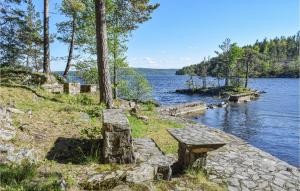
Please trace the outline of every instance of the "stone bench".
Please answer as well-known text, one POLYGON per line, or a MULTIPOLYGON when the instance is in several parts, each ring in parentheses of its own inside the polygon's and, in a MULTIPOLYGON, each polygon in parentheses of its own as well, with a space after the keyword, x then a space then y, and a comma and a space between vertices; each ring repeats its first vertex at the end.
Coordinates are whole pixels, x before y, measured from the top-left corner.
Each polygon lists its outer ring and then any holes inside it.
POLYGON ((192 127, 186 128, 178 128, 168 129, 168 131, 171 135, 173 137, 178 141, 179 145, 177 166, 179 170, 183 170, 191 167, 196 168, 200 168, 200 169, 205 167, 206 163, 207 152, 212 151, 221 147, 226 144, 222 139, 208 132, 206 128, 192 127))
POLYGON ((204 113, 206 110, 206 104, 203 102, 190 102, 192 103, 187 103, 171 106, 165 106, 160 108, 159 111, 160 112, 164 114, 167 114, 172 116, 176 116, 192 114, 197 114, 204 113))
POLYGON ((80 86, 80 93, 95 93, 97 90, 97 85, 93 84, 83 84, 81 85, 80 86))
POLYGON ((64 87, 62 88, 64 88, 64 92, 70 94, 74 95, 80 93, 80 83, 64 83, 64 87))
POLYGON ((129 126, 129 122, 126 116, 122 110, 118 109, 107 109, 103 111, 103 122, 102 133, 103 139, 102 154, 102 158, 104 163, 119 163, 123 164, 128 163, 134 163, 133 145, 132 141, 131 130, 129 126))

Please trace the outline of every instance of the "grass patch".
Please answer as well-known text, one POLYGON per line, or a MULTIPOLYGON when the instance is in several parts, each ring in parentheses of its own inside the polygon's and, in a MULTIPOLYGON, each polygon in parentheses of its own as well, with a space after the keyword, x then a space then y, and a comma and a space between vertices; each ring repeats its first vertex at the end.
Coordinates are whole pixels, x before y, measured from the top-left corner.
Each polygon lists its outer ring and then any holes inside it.
POLYGON ((0 188, 4 188, 2 189, 9 191, 14 191, 18 190, 23 191, 61 191, 60 187, 59 182, 61 178, 62 177, 57 174, 50 174, 42 175, 38 173, 36 165, 28 163, 29 162, 24 162, 20 165, 5 165, 1 164, 0 167, 0 188))
POLYGON ((133 116, 128 116, 129 121, 132 131, 132 133, 133 137, 138 138, 144 138, 142 137, 152 138, 156 143, 161 148, 163 152, 168 153, 176 153, 178 148, 178 146, 177 141, 173 139, 169 133, 168 134, 167 129, 172 128, 181 128, 184 126, 183 125, 171 120, 160 119, 159 114, 155 111, 150 111, 147 109, 145 109, 141 111, 140 110, 139 115, 147 116, 149 119, 147 123, 133 116))
POLYGON ((186 176, 190 179, 193 184, 197 185, 201 185, 201 187, 203 190, 218 191, 222 191, 227 190, 226 185, 220 185, 212 182, 208 180, 206 173, 200 170, 196 170, 190 169, 186 171, 186 176))
POLYGON ((227 191, 227 189, 226 185, 220 185, 212 182, 207 179, 207 176, 203 171, 199 170, 195 170, 189 169, 191 170, 187 170, 185 174, 179 179, 174 180, 170 181, 159 181, 155 182, 155 187, 157 191, 173 190, 174 189, 179 187, 184 188, 188 190, 195 190, 216 191, 227 191))

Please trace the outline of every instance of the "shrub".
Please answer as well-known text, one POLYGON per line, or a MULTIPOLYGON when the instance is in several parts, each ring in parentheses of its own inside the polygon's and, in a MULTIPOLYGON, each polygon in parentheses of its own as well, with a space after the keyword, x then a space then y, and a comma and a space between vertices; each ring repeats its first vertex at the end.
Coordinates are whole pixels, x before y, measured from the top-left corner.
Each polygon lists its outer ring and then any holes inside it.
POLYGON ((140 74, 136 72, 135 71, 132 75, 128 76, 128 78, 119 82, 119 92, 120 96, 128 100, 133 100, 137 102, 146 101, 150 99, 152 89, 148 81, 140 74))
POLYGON ((155 111, 153 110, 157 107, 152 103, 148 103, 144 106, 146 106, 146 110, 149 111, 155 111))

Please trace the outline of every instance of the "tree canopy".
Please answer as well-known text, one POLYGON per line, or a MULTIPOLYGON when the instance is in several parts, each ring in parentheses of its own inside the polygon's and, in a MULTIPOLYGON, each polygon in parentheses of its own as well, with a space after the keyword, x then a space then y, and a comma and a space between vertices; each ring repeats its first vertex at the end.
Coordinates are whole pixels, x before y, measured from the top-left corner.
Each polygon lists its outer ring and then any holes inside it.
MULTIPOLYGON (((219 78, 229 79, 246 77, 299 77, 299 68, 300 64, 299 55, 299 51, 300 31, 296 35, 271 39, 265 39, 262 41, 257 41, 252 45, 248 45, 240 47, 235 43, 231 43, 230 39, 226 39, 219 47, 221 51, 216 51, 217 56, 204 63, 208 66, 207 71, 207 75, 219 78)), ((177 75, 183 75, 193 73, 203 67, 204 62, 184 67, 176 72, 177 75)))

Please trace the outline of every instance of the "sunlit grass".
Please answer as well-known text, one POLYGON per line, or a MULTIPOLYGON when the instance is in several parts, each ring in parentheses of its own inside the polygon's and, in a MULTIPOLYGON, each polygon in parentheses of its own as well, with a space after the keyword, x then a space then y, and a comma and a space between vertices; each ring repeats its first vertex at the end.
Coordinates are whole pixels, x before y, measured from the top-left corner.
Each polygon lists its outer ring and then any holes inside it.
POLYGON ((176 153, 178 149, 178 145, 176 140, 173 138, 171 136, 167 131, 167 129, 172 128, 181 128, 184 126, 174 121, 162 119, 159 118, 159 114, 155 111, 150 111, 144 110, 139 113, 142 115, 146 116, 149 118, 148 122, 145 122, 133 116, 128 116, 129 121, 132 129, 132 133, 133 137, 137 138, 141 138, 145 137, 153 139, 163 152, 168 153, 176 153))

